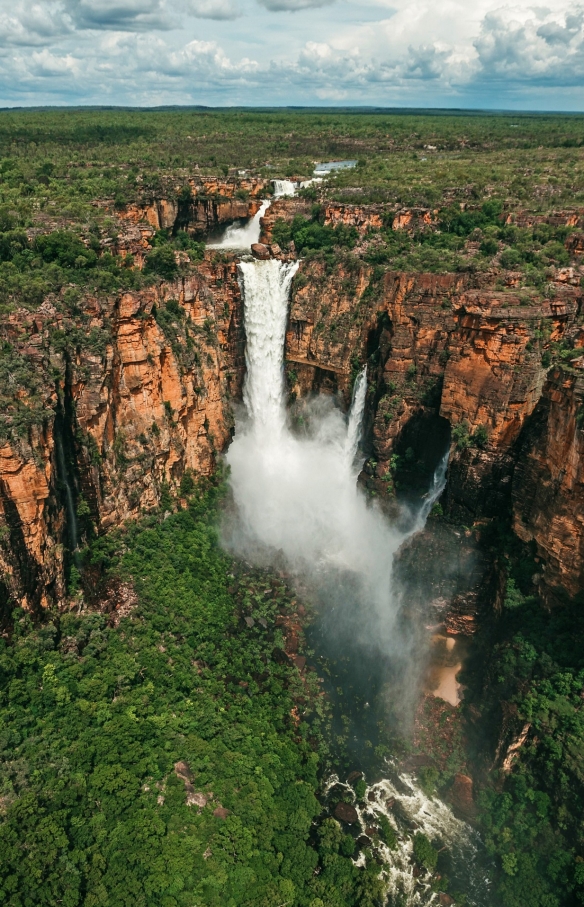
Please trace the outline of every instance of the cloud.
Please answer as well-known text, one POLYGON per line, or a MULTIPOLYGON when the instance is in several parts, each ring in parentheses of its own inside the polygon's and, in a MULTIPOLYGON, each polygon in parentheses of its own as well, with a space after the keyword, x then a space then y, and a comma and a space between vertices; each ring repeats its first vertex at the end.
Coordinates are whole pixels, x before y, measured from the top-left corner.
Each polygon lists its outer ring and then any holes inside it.
POLYGON ((579 7, 570 11, 554 12, 539 8, 522 9, 515 8, 500 10, 486 15, 482 23, 479 36, 474 44, 478 55, 477 79, 488 77, 511 83, 558 85, 584 85, 584 11, 579 7))
POLYGON ((42 5, 37 3, 30 5, 21 3, 0 3, 0 42, 4 45, 43 46, 69 32, 71 28, 66 22, 60 9, 53 4, 42 5))
MULTIPOLYGON (((168 103, 272 104, 353 103, 393 105, 403 103, 501 106, 503 96, 528 106, 584 107, 584 23, 584 1, 555 0, 554 8, 533 5, 535 0, 510 0, 511 5, 503 7, 500 0, 475 0, 470 13, 467 0, 369 0, 367 14, 360 18, 364 6, 354 0, 342 0, 329 15, 288 17, 279 29, 275 17, 261 15, 252 0, 37 0, 28 6, 24 0, 0 0, 0 103, 47 102, 159 104, 168 103), (370 12, 379 9, 379 20, 371 21, 370 12)), ((256 0, 268 10, 289 11, 316 8, 334 0, 256 0)))
POLYGON ((319 8, 334 3, 336 0, 258 0, 258 2, 268 10, 277 12, 282 11, 300 11, 315 8, 319 8))
POLYGON ((84 29, 95 29, 138 30, 169 27, 163 14, 162 0, 66 0, 66 8, 76 27, 84 29))
POLYGON ((187 0, 186 6, 186 10, 195 17, 216 20, 231 20, 237 18, 242 15, 242 11, 237 2, 233 0, 187 0))

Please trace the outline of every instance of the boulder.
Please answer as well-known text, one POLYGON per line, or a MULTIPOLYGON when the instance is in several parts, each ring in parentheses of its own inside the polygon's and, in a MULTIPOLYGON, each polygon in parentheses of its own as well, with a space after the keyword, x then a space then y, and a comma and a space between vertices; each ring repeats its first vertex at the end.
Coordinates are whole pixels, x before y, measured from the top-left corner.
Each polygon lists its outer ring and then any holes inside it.
POLYGON ((251 252, 254 258, 261 260, 269 260, 271 256, 269 248, 265 245, 261 243, 256 243, 251 245, 251 252))
POLYGON ((453 807, 455 812, 460 814, 465 818, 470 819, 476 815, 476 807, 473 795, 473 782, 470 777, 461 773, 457 773, 448 794, 448 798, 453 807))
POLYGON ((356 809, 352 805, 341 802, 337 804, 337 805, 334 811, 334 816, 339 820, 348 824, 353 824, 358 822, 358 814, 356 809))

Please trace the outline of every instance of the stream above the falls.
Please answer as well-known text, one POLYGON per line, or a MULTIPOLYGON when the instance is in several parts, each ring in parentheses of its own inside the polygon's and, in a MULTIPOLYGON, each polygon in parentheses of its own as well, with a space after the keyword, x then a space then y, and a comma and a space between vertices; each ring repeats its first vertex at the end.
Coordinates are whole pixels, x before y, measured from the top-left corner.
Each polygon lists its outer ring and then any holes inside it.
MULTIPOLYGON (((446 902, 432 886, 432 874, 412 859, 415 834, 426 834, 436 848, 444 850, 454 890, 464 895, 468 907, 486 907, 489 903, 488 865, 477 833, 440 799, 424 792, 415 775, 397 762, 388 741, 406 738, 421 691, 430 635, 405 605, 403 577, 394 575, 394 559, 404 544, 423 529, 429 513, 445 487, 448 450, 436 461, 430 487, 419 499, 401 506, 399 518, 390 520, 356 483, 363 463, 360 441, 367 396, 366 368, 357 375, 348 416, 327 396, 308 401, 303 432, 293 432, 287 419, 284 374, 284 347, 290 287, 299 264, 272 260, 239 262, 247 343, 244 406, 237 415, 235 436, 226 455, 235 510, 233 522, 224 529, 224 543, 232 553, 262 566, 278 563, 292 577, 298 593, 313 607, 314 619, 306 634, 332 708, 333 755, 339 768, 324 786, 323 807, 332 813, 334 791, 354 800, 355 816, 348 826, 358 839, 357 865, 361 865, 376 822, 388 822, 397 840, 393 849, 376 842, 373 852, 386 884, 387 904, 415 907, 446 902), (360 801, 344 780, 352 770, 366 777, 365 799, 360 801)), ((436 682, 432 692, 454 700, 459 693, 451 670, 458 669, 458 649, 443 635, 445 656, 435 659, 436 676, 428 674, 427 689, 436 682)))

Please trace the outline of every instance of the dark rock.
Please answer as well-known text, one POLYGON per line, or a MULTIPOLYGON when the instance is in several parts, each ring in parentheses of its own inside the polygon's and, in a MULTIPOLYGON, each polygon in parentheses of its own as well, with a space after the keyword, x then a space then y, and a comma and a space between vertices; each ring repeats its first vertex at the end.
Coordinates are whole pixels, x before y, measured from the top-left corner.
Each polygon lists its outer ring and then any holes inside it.
POLYGON ((359 836, 356 840, 356 847, 359 849, 364 849, 372 844, 371 838, 364 834, 359 836))
POLYGON ((223 820, 230 814, 229 810, 219 805, 213 812, 214 816, 223 820))
POLYGON ((254 258, 261 260, 269 260, 271 256, 269 248, 265 245, 261 243, 256 243, 251 245, 251 252, 254 258))
POLYGON ((306 657, 300 655, 296 655, 292 659, 299 671, 303 671, 305 667, 306 663, 306 657))
POLYGON ((375 791, 371 790, 373 791, 369 791, 368 796, 368 801, 371 802, 376 802, 377 797, 375 791))
POLYGON ((445 892, 441 892, 439 895, 439 904, 443 907, 449 907, 454 904, 453 898, 445 892))
POLYGON ((359 780, 363 777, 363 773, 359 771, 352 771, 347 777, 347 783, 352 785, 355 782, 359 780))
POLYGON ((287 654, 283 650, 278 648, 274 648, 272 652, 272 658, 277 664, 284 665, 290 665, 290 660, 287 654))
POLYGON ((358 814, 356 809, 352 805, 341 802, 342 803, 338 803, 334 811, 334 816, 339 820, 348 824, 353 824, 358 822, 358 814))
POLYGON ((455 812, 463 816, 464 818, 471 819, 475 817, 477 810, 473 794, 473 782, 470 777, 461 773, 457 773, 451 786, 448 792, 448 799, 452 806, 455 812))

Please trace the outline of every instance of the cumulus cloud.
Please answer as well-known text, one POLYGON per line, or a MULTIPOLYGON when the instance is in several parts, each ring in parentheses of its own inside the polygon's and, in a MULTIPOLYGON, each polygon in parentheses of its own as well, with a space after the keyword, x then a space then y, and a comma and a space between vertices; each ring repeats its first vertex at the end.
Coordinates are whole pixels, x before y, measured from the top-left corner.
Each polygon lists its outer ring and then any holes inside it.
POLYGON ((275 30, 273 17, 258 15, 258 3, 272 11, 300 11, 327 5, 335 0, 37 0, 28 6, 25 0, 0 0, 0 103, 27 96, 31 103, 43 103, 43 99, 119 103, 200 103, 301 104, 319 101, 375 104, 426 103, 463 106, 466 98, 475 106, 493 106, 507 89, 537 107, 555 86, 570 107, 584 102, 584 0, 555 0, 554 8, 536 6, 534 0, 509 0, 507 7, 499 0, 475 0, 470 13, 467 0, 369 0, 366 16, 357 0, 343 0, 328 15, 286 18, 286 29, 275 30), (319 35, 314 23, 324 20, 326 26, 319 35), (371 21, 371 11, 378 9, 379 19, 371 21))
POLYGON ((513 8, 498 10, 485 16, 475 46, 478 56, 478 65, 477 77, 488 77, 509 82, 558 84, 563 85, 582 85, 584 80, 584 14, 581 8, 560 12, 551 12, 543 8, 522 9, 513 8))

